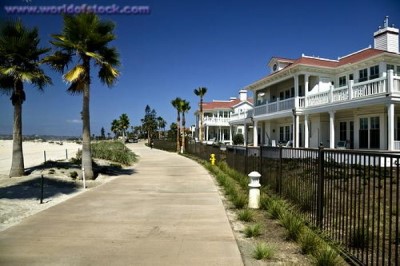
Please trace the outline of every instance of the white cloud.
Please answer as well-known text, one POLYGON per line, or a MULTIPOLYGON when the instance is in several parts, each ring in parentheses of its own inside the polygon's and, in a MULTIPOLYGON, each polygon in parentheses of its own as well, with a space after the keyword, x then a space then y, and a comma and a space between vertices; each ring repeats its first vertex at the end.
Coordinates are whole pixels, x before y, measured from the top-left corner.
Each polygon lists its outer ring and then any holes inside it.
POLYGON ((81 124, 82 122, 82 120, 78 119, 70 119, 65 122, 69 123, 76 124, 81 124))

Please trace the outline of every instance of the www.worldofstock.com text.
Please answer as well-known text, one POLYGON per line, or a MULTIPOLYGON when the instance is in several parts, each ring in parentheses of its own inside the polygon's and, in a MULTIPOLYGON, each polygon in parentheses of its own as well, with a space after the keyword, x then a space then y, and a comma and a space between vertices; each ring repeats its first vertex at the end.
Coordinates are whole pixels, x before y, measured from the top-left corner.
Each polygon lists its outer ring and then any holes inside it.
POLYGON ((151 11, 149 6, 123 6, 121 7, 115 4, 109 5, 93 5, 83 4, 79 5, 69 4, 70 5, 65 4, 61 5, 41 6, 32 6, 28 5, 20 6, 4 6, 4 9, 7 14, 74 14, 85 13, 89 12, 99 14, 108 14, 112 15, 116 14, 127 15, 148 15, 151 11))

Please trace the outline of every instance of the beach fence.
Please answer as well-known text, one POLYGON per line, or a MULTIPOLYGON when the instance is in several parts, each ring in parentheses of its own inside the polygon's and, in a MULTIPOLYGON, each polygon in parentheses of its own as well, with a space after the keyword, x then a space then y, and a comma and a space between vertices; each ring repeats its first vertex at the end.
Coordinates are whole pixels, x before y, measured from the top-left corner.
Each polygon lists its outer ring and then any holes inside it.
MULTIPOLYGON (((68 160, 76 156, 76 155, 79 150, 79 146, 73 147, 67 145, 67 147, 63 147, 62 145, 46 145, 36 149, 27 149, 23 151, 24 159, 24 164, 25 168, 37 166, 44 163, 44 162, 51 161, 68 160)), ((0 157, 0 176, 8 176, 10 170, 12 159, 12 155, 11 151, 6 154, 2 153, 0 157)))

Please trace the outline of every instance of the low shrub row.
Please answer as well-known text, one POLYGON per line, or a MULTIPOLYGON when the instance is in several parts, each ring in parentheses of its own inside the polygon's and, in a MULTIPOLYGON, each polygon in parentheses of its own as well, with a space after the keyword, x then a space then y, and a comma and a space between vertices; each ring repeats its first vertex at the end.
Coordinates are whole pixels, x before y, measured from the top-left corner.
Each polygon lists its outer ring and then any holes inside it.
MULTIPOLYGON (((92 157, 94 158, 107 160, 125 165, 131 165, 132 163, 136 162, 137 158, 135 154, 131 151, 127 149, 124 144, 119 141, 102 141, 96 142, 91 144, 92 152, 92 157)), ((81 159, 81 151, 79 151, 76 158, 81 159)))

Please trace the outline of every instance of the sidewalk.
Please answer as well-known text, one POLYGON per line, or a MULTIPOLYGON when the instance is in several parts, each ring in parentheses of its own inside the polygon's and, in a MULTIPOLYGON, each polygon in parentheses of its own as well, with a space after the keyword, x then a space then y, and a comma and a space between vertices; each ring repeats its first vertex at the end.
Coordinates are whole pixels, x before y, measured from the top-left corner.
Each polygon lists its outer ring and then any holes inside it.
POLYGON ((243 265, 242 259, 216 187, 206 170, 191 160, 179 155, 145 147, 142 142, 127 145, 141 158, 133 168, 135 172, 131 175, 123 176, 75 197, 28 218, 21 223, 0 233, 0 265, 214 265, 243 265))

